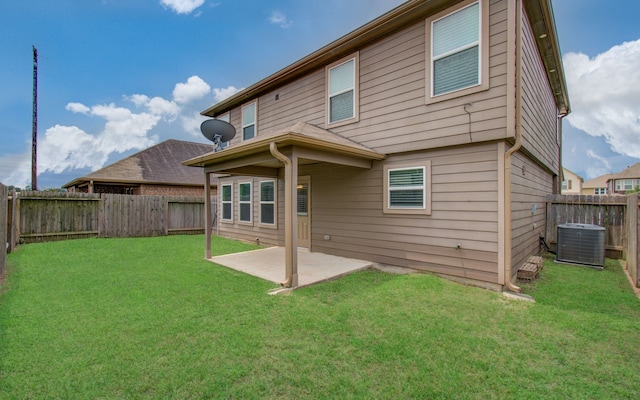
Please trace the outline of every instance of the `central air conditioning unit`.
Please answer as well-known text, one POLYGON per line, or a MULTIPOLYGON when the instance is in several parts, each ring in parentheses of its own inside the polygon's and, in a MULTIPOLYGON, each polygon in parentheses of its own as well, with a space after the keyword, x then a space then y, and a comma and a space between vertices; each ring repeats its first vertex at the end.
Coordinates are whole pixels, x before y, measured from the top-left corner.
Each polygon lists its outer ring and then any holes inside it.
POLYGON ((565 263, 578 264, 594 267, 600 269, 604 268, 605 254, 605 228, 597 225, 585 224, 567 223, 558 225, 557 232, 557 248, 556 261, 565 263))

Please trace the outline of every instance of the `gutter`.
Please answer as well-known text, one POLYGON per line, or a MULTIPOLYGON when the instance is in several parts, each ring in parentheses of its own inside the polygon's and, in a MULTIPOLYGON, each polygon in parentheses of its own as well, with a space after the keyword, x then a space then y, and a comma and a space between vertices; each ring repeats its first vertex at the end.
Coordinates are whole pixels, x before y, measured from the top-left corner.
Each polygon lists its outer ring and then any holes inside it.
POLYGON ((522 16, 523 18, 521 0, 515 1, 516 11, 516 55, 515 64, 516 74, 515 89, 516 93, 515 104, 515 144, 505 153, 504 176, 504 183, 505 187, 504 194, 505 229, 504 234, 504 253, 505 283, 506 288, 511 292, 520 293, 522 289, 511 282, 512 276, 512 218, 511 213, 512 209, 511 200, 511 169, 512 155, 518 151, 522 145, 521 109, 522 103, 522 74, 521 70, 522 66, 522 16))

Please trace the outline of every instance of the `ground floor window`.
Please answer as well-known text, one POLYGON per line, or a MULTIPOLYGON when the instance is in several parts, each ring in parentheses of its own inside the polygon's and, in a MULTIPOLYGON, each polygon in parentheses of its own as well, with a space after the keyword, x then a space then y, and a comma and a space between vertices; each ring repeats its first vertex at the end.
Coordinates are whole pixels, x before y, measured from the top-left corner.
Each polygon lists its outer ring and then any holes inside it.
POLYGON ((266 181, 260 181, 260 223, 267 225, 275 225, 275 209, 276 203, 275 199, 276 189, 275 180, 270 180, 266 181))
POLYGON ((594 190, 596 195, 606 195, 607 193, 607 189, 605 188, 595 188, 594 190))
POLYGON ((239 200, 239 218, 240 222, 250 223, 252 220, 252 200, 252 187, 251 182, 245 182, 239 184, 239 192, 238 196, 239 200))
POLYGON ((232 184, 222 184, 221 197, 222 212, 221 221, 233 221, 232 212, 232 184))
POLYGON ((426 161, 419 163, 389 164, 384 167, 384 186, 385 196, 384 213, 427 214, 431 214, 431 195, 430 191, 431 181, 431 161, 426 161))

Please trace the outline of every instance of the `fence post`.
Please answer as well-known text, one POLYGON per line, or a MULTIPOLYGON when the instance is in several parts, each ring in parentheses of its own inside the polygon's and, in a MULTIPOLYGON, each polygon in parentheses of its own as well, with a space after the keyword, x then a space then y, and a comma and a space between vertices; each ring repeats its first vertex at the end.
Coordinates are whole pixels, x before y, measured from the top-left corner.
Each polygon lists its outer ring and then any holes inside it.
POLYGON ((0 278, 4 273, 5 266, 7 247, 7 241, 8 209, 8 188, 4 185, 0 183, 0 278))
POLYGON ((638 287, 639 283, 638 276, 639 271, 638 254, 638 193, 634 193, 627 196, 627 241, 626 262, 627 268, 635 286, 638 287))

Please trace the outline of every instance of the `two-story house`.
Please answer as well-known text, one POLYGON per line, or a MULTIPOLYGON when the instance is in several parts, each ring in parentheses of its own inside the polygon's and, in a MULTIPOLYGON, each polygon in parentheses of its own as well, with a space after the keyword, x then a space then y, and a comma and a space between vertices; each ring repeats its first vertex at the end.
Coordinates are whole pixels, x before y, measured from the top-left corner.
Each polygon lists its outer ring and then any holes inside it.
MULTIPOLYGON (((550 0, 411 0, 203 112, 206 116, 228 119, 238 133, 225 149, 185 161, 185 165, 203 168, 207 188, 213 173, 221 176, 218 187, 219 235, 286 247, 286 286, 297 286, 297 246, 308 246, 309 250, 446 275, 473 284, 519 291, 512 280, 518 267, 539 249, 539 236, 544 235, 546 195, 559 192, 561 178, 561 119, 570 109, 553 14, 550 0)), ((204 253, 211 257, 210 239, 204 253)))
POLYGON ((640 162, 630 166, 618 173, 611 176, 607 183, 609 193, 614 194, 627 194, 628 192, 635 191, 640 189, 640 162))
POLYGON ((607 182, 614 176, 611 174, 606 174, 589 180, 584 182, 582 185, 581 195, 607 195, 609 192, 607 186, 607 182))
POLYGON ((582 191, 583 178, 567 168, 562 168, 563 176, 561 187, 561 194, 566 195, 581 195, 582 191))

